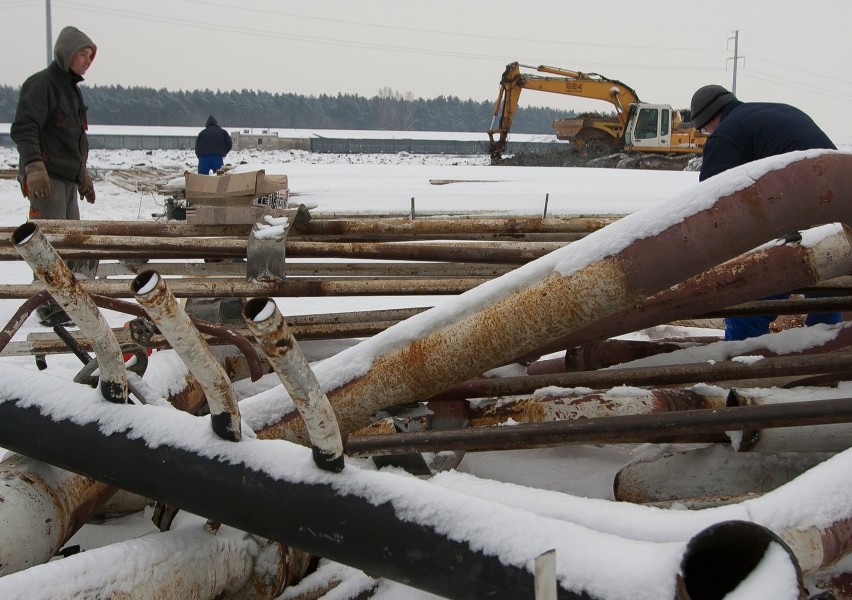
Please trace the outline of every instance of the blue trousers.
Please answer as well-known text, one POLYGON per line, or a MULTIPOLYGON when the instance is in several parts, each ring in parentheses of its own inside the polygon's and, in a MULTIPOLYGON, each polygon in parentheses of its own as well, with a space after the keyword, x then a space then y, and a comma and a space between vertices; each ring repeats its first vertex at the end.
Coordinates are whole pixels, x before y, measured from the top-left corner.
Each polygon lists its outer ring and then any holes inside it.
POLYGON ((207 154, 199 157, 198 174, 208 175, 212 172, 214 175, 223 165, 223 157, 215 154, 207 154))
MULTIPOLYGON (((737 341, 768 334, 770 330, 770 323, 776 319, 778 315, 757 315, 745 317, 733 317, 725 319, 725 341, 737 341)), ((842 322, 842 313, 836 312, 832 313, 818 313, 806 315, 806 326, 818 324, 834 324, 842 322)), ((765 300, 780 299, 786 299, 790 295, 785 293, 762 298, 765 300)))

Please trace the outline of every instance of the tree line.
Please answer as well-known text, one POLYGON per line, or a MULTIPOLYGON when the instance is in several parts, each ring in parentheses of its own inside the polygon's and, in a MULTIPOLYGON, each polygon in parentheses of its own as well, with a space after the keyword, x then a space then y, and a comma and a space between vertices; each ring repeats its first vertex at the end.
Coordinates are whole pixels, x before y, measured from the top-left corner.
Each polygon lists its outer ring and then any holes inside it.
MULTIPOLYGON (((215 115, 220 124, 231 127, 437 131, 485 131, 490 128, 493 103, 486 101, 465 100, 452 96, 441 96, 429 99, 415 98, 411 93, 403 94, 390 88, 384 88, 371 98, 351 94, 317 95, 282 94, 251 90, 227 91, 196 90, 192 91, 172 91, 142 87, 104 86, 85 86, 84 95, 89 108, 88 119, 92 125, 190 126, 203 127, 208 115, 215 115)), ((575 112, 543 107, 525 107, 517 110, 511 129, 515 133, 553 134, 552 120, 576 116, 575 112)), ((0 122, 12 123, 20 90, 16 87, 0 86, 0 122)))

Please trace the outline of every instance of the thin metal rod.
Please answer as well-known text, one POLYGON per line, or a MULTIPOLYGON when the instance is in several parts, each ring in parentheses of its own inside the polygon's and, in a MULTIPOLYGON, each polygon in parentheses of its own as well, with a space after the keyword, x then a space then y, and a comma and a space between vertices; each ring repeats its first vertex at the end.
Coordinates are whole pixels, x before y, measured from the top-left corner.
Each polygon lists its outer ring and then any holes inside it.
MULTIPOLYGON (((198 279, 169 279, 169 288, 176 297, 238 297, 242 296, 301 297, 368 295, 393 296, 400 295, 457 295, 482 283, 481 279, 378 279, 359 278, 348 280, 296 279, 277 282, 253 282, 202 278, 198 279)), ((126 281, 108 280, 81 280, 77 283, 84 292, 115 298, 130 298, 132 294, 126 281)), ((42 283, 0 285, 0 299, 25 299, 43 290, 42 283)))
POLYGON ((644 415, 615 416, 580 420, 522 424, 511 427, 493 427, 350 437, 345 444, 346 453, 353 456, 363 456, 456 450, 481 451, 546 447, 569 444, 605 443, 640 443, 685 442, 707 433, 852 422, 852 398, 765 405, 740 406, 709 410, 692 410, 644 415))
POLYGON ((429 401, 506 396, 532 393, 536 390, 550 386, 566 388, 582 387, 605 388, 623 385, 639 386, 684 384, 691 383, 738 380, 848 372, 852 369, 852 352, 811 355, 770 357, 750 363, 729 361, 710 363, 671 365, 562 373, 516 377, 476 379, 464 382, 433 396, 429 401))

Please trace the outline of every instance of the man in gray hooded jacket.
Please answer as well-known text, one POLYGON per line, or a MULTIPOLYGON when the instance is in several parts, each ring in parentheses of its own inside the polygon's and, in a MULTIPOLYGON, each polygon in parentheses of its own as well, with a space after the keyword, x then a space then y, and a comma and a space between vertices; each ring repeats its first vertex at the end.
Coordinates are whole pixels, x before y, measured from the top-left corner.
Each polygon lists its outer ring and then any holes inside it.
MULTIPOLYGON (((19 167, 19 180, 24 194, 30 201, 29 219, 63 219, 78 220, 80 216, 77 195, 91 204, 95 202, 95 191, 87 167, 88 149, 86 107, 78 85, 95 57, 97 48, 93 41, 77 28, 68 26, 59 33, 54 46, 54 59, 47 68, 29 77, 22 85, 14 121, 10 130, 11 137, 16 144, 20 158, 19 167)), ((55 306, 41 305, 39 315, 44 324, 53 325, 68 322, 66 315, 55 306)), ((70 270, 92 278, 97 268, 97 261, 69 261, 70 270)))

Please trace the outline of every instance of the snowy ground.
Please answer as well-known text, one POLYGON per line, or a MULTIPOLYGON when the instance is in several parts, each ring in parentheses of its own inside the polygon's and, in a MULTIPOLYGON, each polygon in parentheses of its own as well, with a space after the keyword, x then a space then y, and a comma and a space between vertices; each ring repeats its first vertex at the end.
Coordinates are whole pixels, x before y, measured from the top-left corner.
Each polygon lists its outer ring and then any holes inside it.
MULTIPOLYGON (((293 200, 318 206, 313 211, 333 213, 368 212, 374 213, 419 211, 426 212, 478 212, 523 215, 561 215, 628 214, 652 207, 665 215, 669 203, 683 202, 698 180, 695 172, 634 171, 601 169, 572 169, 489 166, 486 157, 400 155, 316 155, 292 151, 271 153, 242 151, 230 154, 227 161, 242 170, 265 168, 270 174, 287 174, 293 200)), ((608 507, 614 474, 628 461, 659 451, 642 446, 569 446, 544 450, 468 454, 459 467, 458 479, 448 478, 443 485, 462 488, 469 483, 464 474, 527 486, 528 496, 521 490, 518 505, 535 498, 534 489, 564 491, 582 503, 582 498, 602 499, 577 510, 590 514, 591 527, 617 534, 640 523, 653 523, 647 529, 657 529, 660 535, 636 534, 636 538, 679 544, 701 526, 738 514, 739 508, 714 514, 695 512, 695 522, 672 527, 672 520, 653 509, 629 514, 608 507)), ((149 192, 131 192, 104 180, 95 182, 98 198, 95 205, 81 204, 82 219, 147 220, 162 210, 163 197, 149 192)), ((96 151, 90 157, 90 167, 103 177, 111 169, 151 167, 178 172, 194 168, 195 160, 189 151, 96 151)), ((278 302, 285 315, 389 307, 453 304, 453 298, 390 298, 290 299, 278 302)), ((89 524, 69 542, 87 550, 154 531, 148 511, 102 525, 89 524)), ((600 590, 615 597, 652 597, 669 583, 641 590, 629 589, 632 577, 621 573, 672 560, 672 548, 651 551, 648 557, 621 555, 607 575, 614 582, 600 590)), ((0 180, 0 223, 17 226, 26 220, 27 204, 13 180, 0 180)), ((744 510, 743 514, 764 515, 764 521, 783 523, 794 520, 784 509, 792 492, 771 497, 744 510)), ((338 568, 335 572, 350 584, 324 597, 345 600, 376 584, 362 573, 338 568)), ((382 580, 370 597, 400 600, 424 600, 435 596, 382 580)), ((762 581, 774 580, 775 596, 755 595, 750 597, 791 598, 784 563, 762 581)), ((50 358, 51 375, 71 378, 80 367, 74 356, 50 358)), ((835 463, 823 479, 813 474, 807 487, 837 491, 823 482, 831 476, 833 485, 849 483, 840 474, 843 463, 835 463)), ((28 282, 31 272, 17 263, 2 264, 5 282, 28 282)), ((31 359, 6 358, 0 366, 36 371, 31 359)), ((14 151, 0 147, 0 169, 13 167, 18 157, 14 151)), ((0 322, 6 322, 20 301, 0 301, 0 322)), ((42 330, 31 318, 14 339, 23 339, 28 332, 42 330)), ((175 526, 195 527, 199 520, 183 515, 175 526)), ((121 325, 125 317, 107 313, 112 326, 121 325)), ((829 501, 821 508, 827 512, 841 510, 829 501)), ((494 488, 493 496, 509 495, 508 489, 494 488)), ((542 503, 552 507, 569 500, 564 498, 542 503)), ((848 499, 848 486, 837 500, 848 499)))

